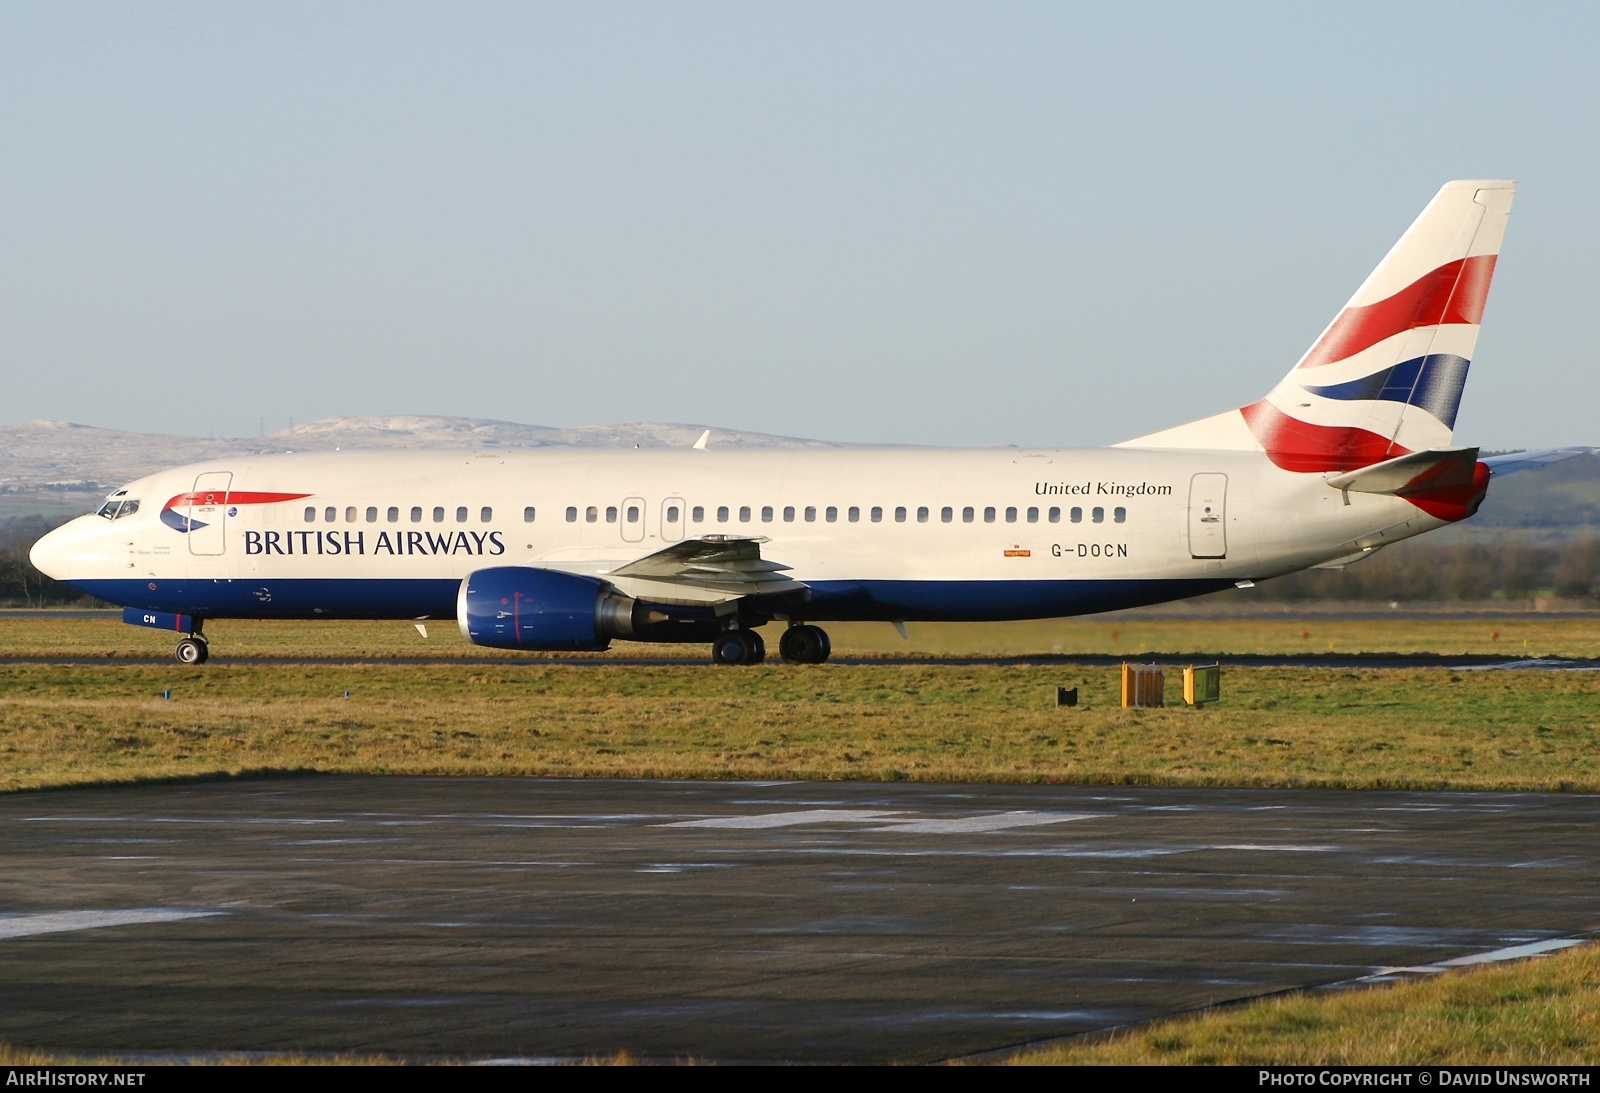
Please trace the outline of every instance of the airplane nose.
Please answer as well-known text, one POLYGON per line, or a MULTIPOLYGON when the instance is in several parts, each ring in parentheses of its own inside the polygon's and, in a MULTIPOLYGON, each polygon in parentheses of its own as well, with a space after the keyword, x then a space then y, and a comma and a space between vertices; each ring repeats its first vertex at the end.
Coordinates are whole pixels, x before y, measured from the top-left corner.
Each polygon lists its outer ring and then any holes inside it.
POLYGON ((67 580, 70 574, 67 563, 68 553, 65 546, 64 528, 58 528, 48 533, 33 544, 29 552, 29 560, 36 570, 55 580, 67 580))

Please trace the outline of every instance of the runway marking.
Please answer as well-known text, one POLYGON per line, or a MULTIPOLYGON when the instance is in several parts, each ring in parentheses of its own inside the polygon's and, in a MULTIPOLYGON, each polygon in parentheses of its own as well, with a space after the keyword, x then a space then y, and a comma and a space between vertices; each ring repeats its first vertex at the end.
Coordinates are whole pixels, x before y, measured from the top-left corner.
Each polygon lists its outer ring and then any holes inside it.
POLYGON ((179 921, 220 915, 225 912, 182 910, 159 908, 137 908, 122 910, 95 910, 10 914, 0 914, 0 939, 5 939, 43 934, 128 925, 179 921))
POLYGON ((877 832, 924 834, 982 833, 1101 817, 1097 814, 1022 811, 949 818, 920 818, 907 815, 901 810, 809 809, 806 810, 682 821, 656 825, 660 827, 732 829, 765 829, 823 823, 868 824, 877 832))
POLYGON ((876 821, 902 814, 897 810, 824 809, 811 809, 798 811, 681 821, 653 826, 729 829, 762 829, 821 823, 856 823, 876 821))
POLYGON ((1013 812, 948 819, 905 821, 891 820, 881 830, 896 833, 978 833, 1096 818, 1101 818, 1097 814, 1079 813, 1054 813, 1019 811, 1013 812))
POLYGON ((1419 976, 1439 974, 1445 970, 1545 955, 1559 950, 1590 943, 1593 938, 1564 938, 1511 946, 1423 965, 1384 967, 1354 982, 1380 982, 1404 976, 1419 976))

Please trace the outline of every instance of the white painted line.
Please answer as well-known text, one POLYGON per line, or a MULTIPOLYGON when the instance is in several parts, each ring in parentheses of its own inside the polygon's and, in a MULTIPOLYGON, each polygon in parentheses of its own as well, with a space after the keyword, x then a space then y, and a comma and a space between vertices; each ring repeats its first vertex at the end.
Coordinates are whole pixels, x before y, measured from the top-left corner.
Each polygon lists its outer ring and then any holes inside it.
POLYGON ((1341 850, 1340 846, 1331 845, 1268 844, 1219 844, 1198 849, 1236 851, 1269 851, 1314 853, 1319 852, 1335 852, 1341 850))
POLYGON ((990 832, 1023 827, 1047 825, 1099 817, 1095 814, 1071 813, 1050 813, 1019 811, 1014 812, 947 819, 915 820, 893 820, 886 822, 882 830, 897 833, 931 833, 950 834, 990 832))
POLYGON ((661 827, 683 827, 729 829, 760 829, 823 823, 855 823, 876 821, 902 814, 898 811, 891 810, 813 809, 809 810, 703 819, 655 825, 661 827))
POLYGON ((180 921, 219 915, 225 912, 181 910, 158 908, 137 908, 121 910, 91 910, 12 914, 0 914, 0 939, 6 939, 50 933, 65 932, 114 926, 180 921))
POLYGON ((1585 938, 1564 938, 1512 946, 1423 965, 1381 968, 1376 972, 1357 981, 1411 974, 1416 975, 1437 974, 1449 968, 1480 965, 1543 955, 1563 949, 1589 943, 1593 939, 1585 938))

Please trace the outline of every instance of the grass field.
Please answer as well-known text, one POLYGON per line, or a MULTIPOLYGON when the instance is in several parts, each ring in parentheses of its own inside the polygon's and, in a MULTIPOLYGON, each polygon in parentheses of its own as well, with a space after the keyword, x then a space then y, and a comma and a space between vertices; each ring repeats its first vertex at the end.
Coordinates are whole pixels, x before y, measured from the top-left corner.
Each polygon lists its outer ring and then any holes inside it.
POLYGON ((1553 956, 1445 974, 1419 982, 1330 993, 1297 993, 1188 1017, 1155 1022, 1118 1035, 1024 1051, 1008 1060, 1015 1065, 1330 1065, 1401 1066, 1434 1065, 1594 1065, 1600 1062, 1600 946, 1586 945, 1553 956))
MULTIPOLYGON (((1289 615, 1266 618, 1151 618, 1111 621, 1101 618, 970 624, 908 624, 909 640, 903 640, 889 624, 828 624, 836 653, 863 656, 940 655, 1109 655, 1139 657, 1158 653, 1197 658, 1219 654, 1279 654, 1370 652, 1600 657, 1600 621, 1553 614, 1494 618, 1400 620, 1334 619, 1289 615)), ((498 658, 511 654, 466 643, 450 620, 429 623, 426 640, 408 622, 276 622, 220 620, 210 623, 207 635, 218 658, 299 655, 404 658, 442 656, 498 658)), ((124 625, 119 617, 87 618, 0 617, 0 655, 99 656, 164 659, 170 656, 176 635, 124 625)), ((667 646, 617 642, 610 656, 709 659, 708 645, 667 646)), ((772 624, 763 631, 774 653, 780 627, 772 624)))
MULTIPOLYGON (((835 779, 839 778, 1600 791, 1600 673, 1231 668, 1224 675, 1222 704, 1201 709, 1121 710, 1115 669, 1066 665, 862 664, 719 669, 704 665, 429 664, 247 665, 220 658, 199 669, 133 656, 115 665, 13 665, 0 667, 0 789, 281 769, 378 773, 835 779), (1078 685, 1084 705, 1072 710, 1053 707, 1056 684, 1078 685)), ((401 625, 240 623, 226 647, 242 654, 324 650, 337 634, 373 657, 419 637, 401 625)), ((63 649, 128 649, 155 636, 103 620, 8 620, 0 655, 63 649)), ((1206 622, 1210 649, 1273 648, 1251 619, 1206 622)), ((1385 625, 1370 646, 1443 649, 1432 622, 1385 625)), ((1581 652, 1594 623, 1538 623, 1539 651, 1581 652)), ((1179 702, 1176 672, 1169 674, 1169 701, 1179 702)), ((467 650, 439 639, 423 648, 467 650)))

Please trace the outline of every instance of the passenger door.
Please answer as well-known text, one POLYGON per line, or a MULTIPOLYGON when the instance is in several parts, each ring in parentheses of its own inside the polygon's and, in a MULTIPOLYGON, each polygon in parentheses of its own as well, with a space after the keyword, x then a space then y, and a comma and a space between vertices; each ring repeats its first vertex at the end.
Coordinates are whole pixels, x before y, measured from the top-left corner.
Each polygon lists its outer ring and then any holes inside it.
POLYGON ((1189 538, 1192 558, 1226 558, 1226 501, 1227 475, 1220 473, 1199 473, 1192 476, 1189 503, 1189 538))
POLYGON ((197 556, 221 556, 225 550, 225 539, 231 472, 204 472, 197 477, 188 500, 188 545, 190 554, 197 556))

